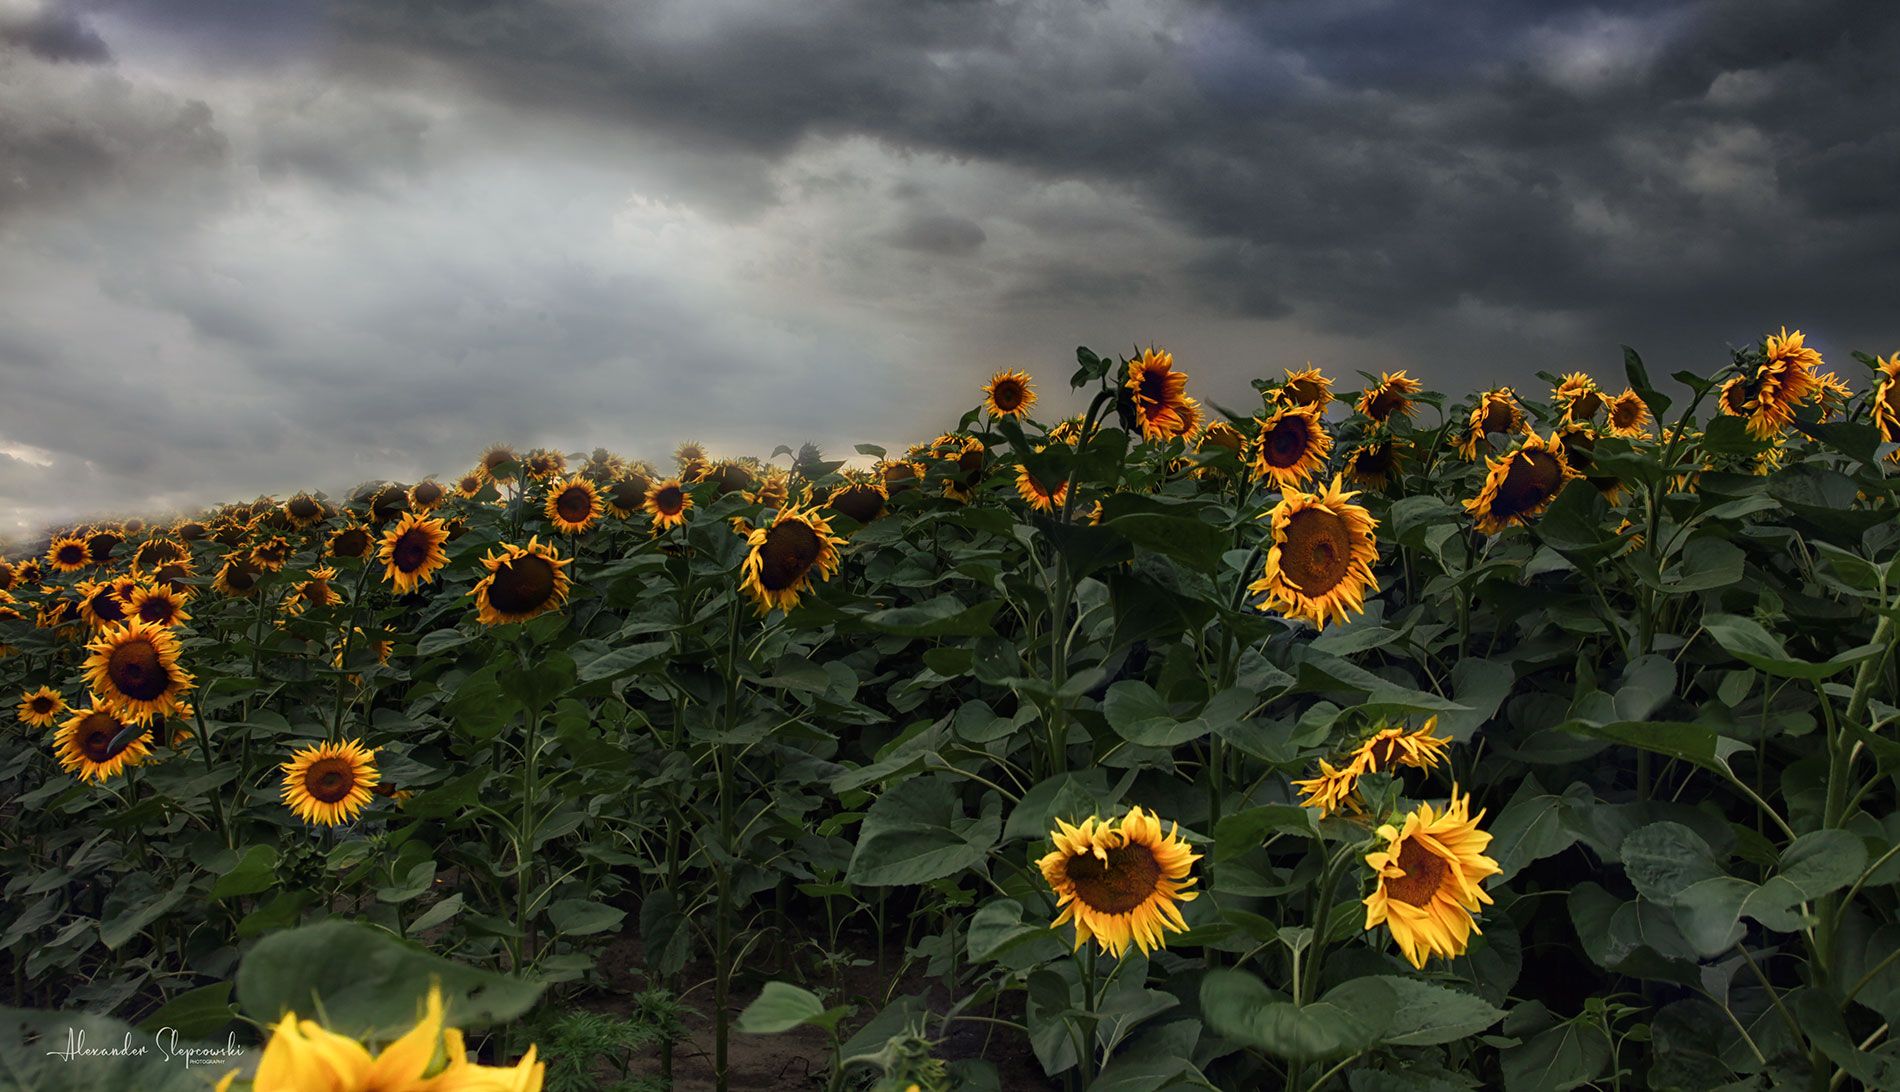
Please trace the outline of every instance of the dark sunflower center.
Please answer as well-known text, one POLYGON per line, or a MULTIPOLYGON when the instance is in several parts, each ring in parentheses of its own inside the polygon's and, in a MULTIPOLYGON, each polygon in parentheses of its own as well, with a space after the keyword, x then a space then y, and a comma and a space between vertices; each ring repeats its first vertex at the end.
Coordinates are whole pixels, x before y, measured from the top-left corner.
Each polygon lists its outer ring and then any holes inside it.
POLYGON ((661 514, 669 516, 676 515, 683 510, 684 492, 680 486, 670 485, 661 489, 654 494, 654 500, 661 514))
POLYGON ((868 523, 882 512, 885 499, 875 488, 859 485, 845 490, 833 497, 830 503, 832 508, 859 523, 868 523))
POLYGON ((33 712, 37 715, 45 715, 53 712, 56 707, 53 698, 42 695, 32 699, 31 706, 33 712))
POLYGON ((1274 468, 1287 468, 1296 465, 1307 453, 1311 445, 1312 437, 1309 424, 1303 416, 1284 417, 1263 437, 1262 448, 1265 459, 1274 468))
POLYGON ((1383 473, 1389 470, 1393 464, 1393 452, 1390 445, 1381 444, 1363 449, 1357 454, 1356 461, 1358 467, 1363 473, 1383 473))
POLYGON ((1284 389, 1287 396, 1297 403, 1310 405, 1320 402, 1324 396, 1322 389, 1317 381, 1303 379, 1288 383, 1284 389))
POLYGON ((89 604, 94 613, 106 621, 120 621, 124 619, 123 607, 111 588, 102 588, 91 597, 89 604))
POLYGON ((1389 768, 1403 751, 1395 738, 1388 737, 1377 740, 1367 749, 1370 760, 1369 769, 1374 772, 1389 768))
POLYGON ((57 554, 58 560, 64 565, 75 565, 84 562, 87 556, 86 547, 82 544, 67 544, 60 547, 57 554))
POLYGON ((301 520, 307 520, 315 518, 321 510, 314 499, 300 497, 292 500, 288 506, 290 514, 295 518, 301 520))
POLYGON ((436 482, 426 482, 418 485, 414 490, 413 499, 417 502, 424 505, 432 505, 438 503, 443 497, 443 488, 436 482))
POLYGON ((1007 412, 1014 410, 1022 404, 1024 392, 1021 384, 1014 380, 998 381, 992 392, 992 399, 997 409, 1007 412))
POLYGON ((155 595, 147 598, 140 605, 138 611, 140 620, 149 623, 164 624, 170 622, 175 612, 175 604, 163 595, 155 595))
POLYGON ((391 488, 383 491, 376 496, 372 503, 372 516, 380 522, 387 521, 393 518, 407 507, 407 496, 403 491, 391 488))
POLYGON ((124 747, 114 749, 112 743, 124 726, 117 719, 107 714, 95 713, 90 715, 81 723, 76 734, 81 750, 89 760, 95 763, 105 762, 119 753, 124 747))
POLYGON ((430 553, 431 539, 419 528, 413 528, 399 536, 391 552, 391 560, 398 570, 406 574, 418 571, 426 562, 430 553))
POLYGON ((822 543, 816 532, 801 520, 794 519, 777 523, 768 531, 762 547, 761 584, 770 591, 781 591, 796 584, 815 564, 821 552, 822 543))
POLYGON ((157 647, 148 639, 138 639, 122 643, 110 653, 107 665, 107 674, 121 694, 136 701, 151 701, 165 692, 171 682, 171 677, 160 656, 157 647))
POLYGON ((1484 433, 1497 433, 1510 431, 1514 425, 1514 416, 1508 403, 1501 400, 1494 400, 1489 402, 1481 419, 1481 427, 1484 433))
POLYGON ((643 504, 649 484, 645 479, 635 478, 617 481, 608 488, 613 505, 622 510, 631 510, 643 504))
POLYGON ((1407 402, 1404 394, 1390 387, 1379 389, 1368 405, 1367 415, 1376 420, 1381 420, 1389 416, 1407 402))
POLYGON ((1636 400, 1620 400, 1612 405, 1611 412, 1612 423, 1619 428, 1628 428, 1634 426, 1639 418, 1643 404, 1636 400))
POLYGON ((119 536, 107 533, 92 535, 87 542, 87 554, 95 563, 104 562, 109 558, 114 550, 122 541, 119 536))
POLYGON ((1516 453, 1497 493, 1493 508, 1495 514, 1507 516, 1529 512, 1550 500, 1562 479, 1557 458, 1545 450, 1516 453))
POLYGON ((369 545, 369 535, 357 527, 342 532, 333 540, 332 549, 336 555, 346 557, 361 557, 367 552, 369 545))
POLYGON ((496 570, 488 591, 488 598, 491 605, 503 614, 519 614, 537 609, 547 602, 554 592, 556 569, 545 559, 534 554, 515 558, 500 565, 496 570))
POLYGON ((1407 839, 1401 847, 1398 865, 1406 875, 1383 881, 1389 898, 1417 907, 1427 906, 1438 892, 1449 874, 1450 868, 1445 860, 1422 846, 1417 839, 1407 839))
POLYGON ((1106 850, 1106 862, 1092 854, 1072 856, 1066 866, 1066 876, 1075 888, 1077 899, 1090 909, 1104 914, 1124 914, 1134 910, 1155 894, 1163 875, 1162 870, 1151 849, 1145 845, 1135 844, 1106 850))
POLYGON ((504 449, 496 449, 490 451, 484 456, 483 465, 486 470, 492 473, 507 463, 514 461, 513 453, 504 449))
POLYGON ((1285 541, 1281 549, 1280 565, 1288 580, 1303 594, 1310 596, 1323 595, 1338 586, 1347 574, 1352 556, 1352 528, 1344 517, 1322 509, 1307 508, 1292 514, 1285 532, 1285 541))
POLYGON ((479 491, 482 484, 481 479, 472 475, 463 478, 458 483, 458 488, 465 493, 473 493, 479 491))
POLYGON ((256 570, 251 564, 243 560, 234 560, 226 565, 226 584, 235 590, 244 591, 254 586, 256 570))
POLYGON ((1602 407, 1602 398, 1597 392, 1591 391, 1578 396, 1572 403, 1572 416, 1579 419, 1591 417, 1602 407))
POLYGON ((1150 368, 1144 370, 1139 383, 1139 398, 1143 401, 1156 406, 1163 404, 1168 400, 1168 383, 1169 373, 1158 368, 1150 368))
POLYGON ((956 462, 958 472, 957 479, 960 485, 966 488, 974 487, 981 478, 984 464, 984 455, 982 451, 972 450, 961 453, 956 462))
POLYGON ((305 786, 310 795, 322 803, 333 804, 344 800, 356 786, 357 781, 355 768, 347 759, 340 757, 330 757, 319 760, 311 765, 305 773, 305 786))
POLYGON ((556 510, 567 522, 581 522, 592 514, 593 502, 591 494, 580 486, 572 486, 563 490, 556 498, 556 510))

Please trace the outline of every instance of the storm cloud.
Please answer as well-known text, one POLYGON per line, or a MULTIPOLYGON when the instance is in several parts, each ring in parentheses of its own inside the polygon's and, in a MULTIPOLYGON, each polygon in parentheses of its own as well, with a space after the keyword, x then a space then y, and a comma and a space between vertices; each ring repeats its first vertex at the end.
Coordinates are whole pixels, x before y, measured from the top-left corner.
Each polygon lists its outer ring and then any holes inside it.
POLYGON ((1725 350, 1782 323, 1801 326, 1850 374, 1849 349, 1888 352, 1900 237, 1900 93, 1884 60, 1900 52, 1900 15, 1866 3, 1217 3, 1206 0, 862 0, 841 3, 349 0, 293 6, 217 0, 0 0, 0 533, 90 511, 170 506, 462 469, 490 439, 656 457, 690 436, 723 451, 765 454, 778 444, 904 443, 942 429, 995 367, 1028 367, 1053 396, 1078 342, 1107 352, 1163 343, 1213 401, 1245 406, 1248 378, 1311 360, 1338 374, 1409 366, 1446 391, 1580 366, 1613 378, 1626 341, 1668 370, 1720 364, 1725 350))

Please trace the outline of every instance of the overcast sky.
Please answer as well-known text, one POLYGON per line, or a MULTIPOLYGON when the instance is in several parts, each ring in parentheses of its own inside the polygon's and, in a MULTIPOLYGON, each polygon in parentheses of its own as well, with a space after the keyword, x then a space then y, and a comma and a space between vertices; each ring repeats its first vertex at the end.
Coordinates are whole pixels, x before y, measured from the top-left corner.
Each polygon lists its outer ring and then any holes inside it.
POLYGON ((1503 0, 1328 0, 1318 3, 1187 0, 543 0, 311 0, 0 0, 0 535, 88 512, 163 508, 463 470, 490 440, 659 458, 687 437, 735 454, 811 439, 840 455, 860 440, 897 447, 949 426, 995 367, 1025 367, 1054 395, 1083 343, 1106 353, 1152 343, 1172 349, 1202 398, 1249 407, 1248 378, 1311 360, 1338 374, 1403 367, 1450 391, 1577 367, 1618 378, 1621 342, 1637 345, 1660 372, 1722 364, 1726 347, 1784 323, 1805 328, 1857 387, 1865 380, 1846 352, 1899 346, 1900 14, 1879 2, 1525 4, 1503 0))

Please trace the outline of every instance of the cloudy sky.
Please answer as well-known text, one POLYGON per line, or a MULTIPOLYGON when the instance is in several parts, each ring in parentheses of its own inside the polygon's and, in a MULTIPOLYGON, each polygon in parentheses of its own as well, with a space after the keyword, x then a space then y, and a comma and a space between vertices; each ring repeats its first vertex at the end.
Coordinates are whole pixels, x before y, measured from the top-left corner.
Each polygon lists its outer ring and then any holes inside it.
POLYGON ((1900 346, 1899 279, 1900 18, 1890 3, 1824 2, 1524 4, 1498 0, 855 0, 0 0, 0 535, 83 513, 161 508, 463 470, 489 440, 658 457, 689 436, 731 454, 813 439, 836 453, 861 440, 899 446, 950 424, 994 367, 1026 367, 1052 395, 1073 368, 1073 347, 1168 346, 1204 398, 1245 407, 1248 378, 1311 360, 1337 373, 1407 367, 1448 391, 1576 367, 1615 377, 1627 341, 1662 371, 1721 364, 1726 349, 1783 322, 1804 327, 1858 385, 1847 351, 1900 346))

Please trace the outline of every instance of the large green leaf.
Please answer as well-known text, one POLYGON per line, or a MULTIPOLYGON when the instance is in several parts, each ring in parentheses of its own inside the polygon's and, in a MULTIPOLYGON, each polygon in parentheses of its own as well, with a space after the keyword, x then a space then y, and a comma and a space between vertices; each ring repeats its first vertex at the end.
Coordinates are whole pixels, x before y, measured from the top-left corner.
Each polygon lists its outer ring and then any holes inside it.
POLYGON ((1380 1040, 1383 1045, 1405 1047, 1428 1046, 1459 1041, 1489 1028, 1504 1017, 1504 1011, 1473 995, 1462 991, 1413 979, 1381 975, 1379 980, 1392 990, 1397 1002, 1380 1040))
POLYGON ((1311 1005, 1298 1006, 1274 993, 1257 977, 1237 970, 1215 969, 1203 978, 1200 997, 1202 1011, 1209 1027, 1225 1037, 1277 1056, 1297 1060, 1321 1060, 1358 1052, 1379 1042, 1393 1018, 1400 999, 1387 980, 1380 977, 1357 978, 1336 986, 1311 1005))
POLYGON ((979 865, 1001 834, 1000 806, 994 795, 987 798, 981 814, 975 818, 966 817, 956 791, 959 783, 940 775, 910 780, 880 796, 866 814, 847 873, 850 882, 867 886, 893 886, 919 884, 949 876, 979 865))

